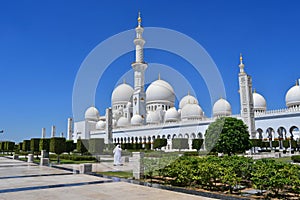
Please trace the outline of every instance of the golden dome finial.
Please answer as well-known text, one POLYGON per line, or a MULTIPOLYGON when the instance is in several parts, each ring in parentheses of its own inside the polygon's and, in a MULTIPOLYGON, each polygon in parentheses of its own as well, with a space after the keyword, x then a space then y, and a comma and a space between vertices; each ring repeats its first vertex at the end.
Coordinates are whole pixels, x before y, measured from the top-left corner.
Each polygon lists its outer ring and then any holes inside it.
POLYGON ((242 53, 240 53, 240 64, 243 64, 243 60, 242 53))
POLYGON ((188 96, 190 96, 190 90, 188 90, 188 96))
POLYGON ((253 93, 256 93, 256 90, 255 87, 253 93))
POLYGON ((158 75, 158 80, 161 80, 161 77, 159 72, 158 75))
POLYGON ((242 53, 240 53, 240 64, 239 65, 240 69, 240 73, 246 73, 244 71, 244 67, 243 60, 242 53))
POLYGON ((141 25, 142 20, 140 10, 138 13, 138 17, 137 22, 138 20, 138 26, 142 26, 141 25))
POLYGON ((123 80, 123 84, 126 84, 126 79, 124 78, 123 80))

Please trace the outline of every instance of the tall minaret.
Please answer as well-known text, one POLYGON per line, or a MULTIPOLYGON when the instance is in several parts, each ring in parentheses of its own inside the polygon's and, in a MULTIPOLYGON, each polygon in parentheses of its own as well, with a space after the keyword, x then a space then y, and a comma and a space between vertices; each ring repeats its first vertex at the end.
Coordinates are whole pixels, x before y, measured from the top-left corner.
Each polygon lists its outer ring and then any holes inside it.
POLYGON ((247 75, 244 70, 243 58, 241 54, 240 57, 240 62, 239 66, 240 70, 239 77, 239 84, 240 90, 239 88, 240 96, 241 112, 241 116, 244 122, 248 127, 249 135, 250 133, 250 138, 256 138, 256 134, 254 116, 253 102, 252 87, 252 80, 251 76, 247 75))
POLYGON ((136 33, 136 38, 134 39, 134 43, 136 47, 136 51, 135 53, 136 61, 132 63, 132 67, 134 70, 134 84, 133 105, 133 115, 137 114, 144 118, 144 122, 145 121, 146 115, 146 97, 144 89, 144 75, 145 71, 148 66, 144 61, 143 54, 143 49, 145 42, 145 41, 142 36, 142 34, 144 30, 142 26, 141 25, 142 20, 139 11, 138 18, 138 25, 135 29, 136 33))

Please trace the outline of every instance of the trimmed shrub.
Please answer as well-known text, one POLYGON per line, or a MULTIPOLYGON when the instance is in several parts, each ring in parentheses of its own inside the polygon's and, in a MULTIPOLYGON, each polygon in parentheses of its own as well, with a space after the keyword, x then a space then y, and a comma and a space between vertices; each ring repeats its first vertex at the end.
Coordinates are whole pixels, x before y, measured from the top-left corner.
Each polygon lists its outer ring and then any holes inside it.
POLYGON ((184 154, 182 155, 187 156, 199 156, 199 153, 197 152, 194 151, 190 152, 184 152, 184 154))
POLYGON ((22 150, 23 142, 20 142, 18 145, 17 150, 20 151, 22 150))
POLYGON ((264 147, 263 144, 262 140, 260 139, 251 139, 252 147, 264 147))
POLYGON ((89 143, 88 148, 89 146, 89 152, 93 154, 99 154, 103 153, 104 145, 104 139, 102 138, 92 138, 94 139, 89 139, 89 143))
POLYGON ((161 149, 161 148, 166 146, 167 144, 167 139, 163 138, 158 138, 154 140, 153 145, 153 149, 161 149))
POLYGON ((196 149, 198 152, 200 150, 203 144, 204 140, 205 139, 193 139, 192 142, 192 149, 196 149))
POLYGON ((180 149, 178 150, 183 149, 189 149, 188 139, 186 138, 176 138, 172 139, 172 148, 175 149, 180 149))
POLYGON ((145 146, 145 150, 151 150, 151 143, 146 143, 145 146))
POLYGON ((45 150, 47 152, 51 151, 50 150, 50 138, 42 138, 41 140, 40 138, 39 149, 40 151, 45 150))
POLYGON ((38 154, 39 152, 39 148, 40 138, 32 138, 30 141, 30 151, 33 153, 38 154))
POLYGON ((132 150, 138 150, 143 149, 142 146, 142 144, 140 143, 133 143, 132 146, 132 150))
POLYGON ((279 141, 272 141, 272 147, 275 148, 279 147, 279 141))
POLYGON ((55 137, 50 139, 50 152, 54 153, 58 155, 59 155, 64 152, 65 152, 66 143, 66 139, 61 137, 55 137))
POLYGON ((6 141, 4 143, 4 150, 7 152, 13 152, 14 151, 14 147, 15 143, 16 142, 6 141))
POLYGON ((4 142, 0 142, 0 151, 3 152, 4 150, 4 142))
MULTIPOLYGON (((125 150, 125 149, 129 150, 133 149, 133 144, 131 143, 122 143, 121 146, 121 148, 125 150)), ((116 145, 116 144, 115 143, 115 145, 116 145)))
POLYGON ((84 139, 78 139, 77 142, 76 146, 77 152, 81 153, 81 155, 82 155, 87 152, 88 152, 88 140, 84 139))
POLYGON ((29 152, 30 150, 30 140, 23 140, 22 150, 25 152, 29 152))
POLYGON ((65 152, 69 153, 74 151, 76 148, 76 142, 75 144, 73 140, 67 140, 66 143, 66 151, 65 152))
POLYGON ((299 163, 300 163, 300 155, 293 155, 295 156, 291 156, 291 159, 294 161, 292 162, 299 163))

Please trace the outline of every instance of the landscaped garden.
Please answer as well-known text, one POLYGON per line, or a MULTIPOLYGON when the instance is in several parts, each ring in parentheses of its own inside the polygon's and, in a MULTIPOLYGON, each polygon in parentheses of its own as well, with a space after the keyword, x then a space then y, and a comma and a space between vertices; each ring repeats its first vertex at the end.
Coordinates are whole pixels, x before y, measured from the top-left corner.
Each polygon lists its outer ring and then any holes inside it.
MULTIPOLYGON (((172 147, 178 150, 173 152, 166 152, 162 150, 167 144, 167 138, 157 138, 152 144, 126 143, 121 144, 123 148, 122 155, 130 157, 132 151, 143 151, 146 157, 142 160, 144 167, 144 177, 141 181, 189 189, 235 195, 242 195, 247 190, 256 189, 257 193, 254 197, 268 199, 274 198, 285 199, 300 199, 300 166, 292 163, 300 163, 300 155, 296 155, 269 159, 261 159, 255 160, 244 156, 245 152, 250 150, 254 153, 264 154, 279 152, 283 154, 289 152, 292 154, 296 151, 297 143, 295 140, 285 140, 265 141, 261 139, 250 139, 246 125, 240 120, 228 117, 218 119, 210 125, 205 134, 205 140, 199 138, 193 139, 191 146, 197 151, 180 151, 183 149, 189 149, 188 138, 176 138, 172 139, 172 147), (204 144, 205 150, 202 149, 204 144)), ((5 141, 0 142, 0 150, 3 155, 20 155, 19 159, 26 161, 28 154, 34 154, 34 162, 39 162, 42 156, 40 152, 45 152, 51 163, 58 164, 70 164, 91 163, 100 161, 100 156, 108 155, 112 156, 112 147, 104 143, 104 139, 89 139, 77 140, 77 143, 60 137, 52 138, 34 138, 15 144, 15 142, 5 141)), ((101 174, 109 176, 115 176, 123 178, 132 178, 132 171, 115 171, 111 172, 101 172, 101 174)), ((112 160, 107 159, 106 162, 112 162, 112 160)))

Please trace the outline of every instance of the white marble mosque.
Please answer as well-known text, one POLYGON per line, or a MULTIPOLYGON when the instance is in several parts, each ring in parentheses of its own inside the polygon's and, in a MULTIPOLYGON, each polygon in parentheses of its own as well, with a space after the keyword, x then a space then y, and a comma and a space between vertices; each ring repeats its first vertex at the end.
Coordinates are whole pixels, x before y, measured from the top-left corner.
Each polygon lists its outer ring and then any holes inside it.
POLYGON ((141 24, 141 18, 139 15, 134 42, 136 49, 136 60, 131 64, 134 71, 134 86, 124 83, 116 87, 112 93, 111 100, 111 108, 106 109, 106 116, 99 116, 99 111, 94 107, 88 108, 85 113, 85 120, 74 122, 74 130, 71 130, 73 122, 69 118, 68 125, 68 138, 76 141, 77 139, 104 138, 106 142, 121 143, 148 143, 157 138, 168 138, 168 144, 167 149, 172 149, 172 138, 188 138, 190 145, 193 138, 204 138, 204 134, 210 123, 219 117, 226 116, 231 116, 241 119, 247 124, 251 138, 271 139, 288 138, 292 137, 295 139, 299 138, 300 118, 300 87, 297 83, 287 91, 285 98, 286 104, 286 108, 275 110, 267 110, 267 103, 264 97, 260 94, 252 90, 252 79, 244 70, 243 58, 240 55, 240 71, 238 75, 241 111, 240 114, 232 115, 232 111, 230 103, 225 99, 221 98, 214 103, 213 108, 213 113, 211 117, 205 116, 203 111, 196 98, 189 94, 184 97, 180 100, 178 108, 174 108, 175 102, 175 95, 173 87, 167 82, 159 78, 150 84, 146 91, 144 87, 144 75, 147 68, 147 64, 144 60, 143 55, 143 48, 145 41, 142 36, 144 30, 141 24))

